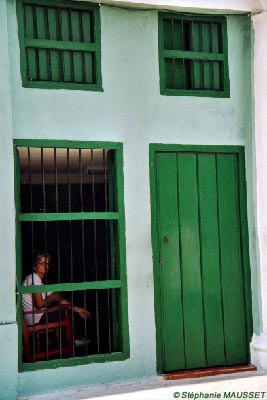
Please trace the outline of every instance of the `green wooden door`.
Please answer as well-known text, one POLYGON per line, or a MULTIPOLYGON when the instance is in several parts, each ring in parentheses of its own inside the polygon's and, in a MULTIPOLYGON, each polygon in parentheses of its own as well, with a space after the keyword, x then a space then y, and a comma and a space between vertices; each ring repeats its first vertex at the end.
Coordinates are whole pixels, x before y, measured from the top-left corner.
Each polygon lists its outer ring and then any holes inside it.
POLYGON ((166 371, 221 365, 243 364, 248 362, 248 344, 251 333, 249 269, 247 243, 244 188, 244 173, 242 153, 226 153, 186 151, 175 152, 156 152, 154 161, 155 169, 155 180, 157 243, 157 253, 158 301, 157 313, 158 323, 157 330, 160 337, 160 355, 162 362, 161 370, 166 371))

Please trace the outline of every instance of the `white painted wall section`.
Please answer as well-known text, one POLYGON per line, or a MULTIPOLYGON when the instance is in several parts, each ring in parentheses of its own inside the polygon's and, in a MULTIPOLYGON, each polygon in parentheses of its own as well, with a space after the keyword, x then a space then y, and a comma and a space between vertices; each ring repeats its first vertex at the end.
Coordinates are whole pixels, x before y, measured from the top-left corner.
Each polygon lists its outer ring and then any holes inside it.
POLYGON ((252 363, 256 365, 259 369, 267 369, 267 214, 266 210, 267 198, 267 170, 266 166, 267 154, 267 148, 266 144, 267 136, 267 117, 266 113, 267 107, 267 43, 266 39, 267 35, 267 11, 253 17, 255 37, 254 48, 254 85, 255 119, 255 139, 256 173, 256 186, 257 206, 256 217, 258 240, 258 254, 260 274, 261 296, 261 311, 262 319, 261 334, 252 336, 251 351, 252 363))
MULTIPOLYGON (((251 12, 253 8, 258 10, 258 12, 262 10, 261 7, 260 1, 242 0, 172 0, 99 0, 101 1, 93 0, 84 0, 87 1, 103 4, 107 4, 122 7, 150 8, 154 9, 157 8, 171 10, 194 12, 209 12, 214 13, 218 12, 233 13, 247 13, 251 12)), ((80 0, 73 0, 78 1, 80 0)))

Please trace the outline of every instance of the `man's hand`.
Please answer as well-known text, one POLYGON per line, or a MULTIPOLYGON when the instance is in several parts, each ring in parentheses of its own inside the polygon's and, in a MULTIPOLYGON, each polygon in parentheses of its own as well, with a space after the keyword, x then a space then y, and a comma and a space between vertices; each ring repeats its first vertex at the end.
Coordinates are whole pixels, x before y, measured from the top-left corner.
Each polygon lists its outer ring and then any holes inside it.
POLYGON ((51 303, 59 303, 61 299, 61 298, 60 294, 56 292, 53 292, 49 294, 47 300, 48 298, 48 302, 51 303))
POLYGON ((78 313, 80 317, 86 319, 90 317, 90 315, 91 317, 90 312, 87 311, 87 310, 80 307, 74 306, 73 309, 74 312, 78 313))

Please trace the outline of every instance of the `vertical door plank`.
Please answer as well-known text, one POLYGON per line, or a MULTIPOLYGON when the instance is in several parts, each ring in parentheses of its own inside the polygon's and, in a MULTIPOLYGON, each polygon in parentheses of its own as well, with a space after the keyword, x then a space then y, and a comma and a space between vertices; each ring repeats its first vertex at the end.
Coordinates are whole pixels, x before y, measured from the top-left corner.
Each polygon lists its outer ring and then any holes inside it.
POLYGON ((219 223, 221 254, 221 271, 223 295, 224 317, 225 346, 226 352, 226 361, 228 365, 248 362, 246 344, 246 337, 244 303, 242 262, 240 242, 240 224, 238 186, 238 175, 236 155, 217 155, 217 175, 218 193, 219 215, 219 223))
POLYGON ((214 154, 200 154, 198 157, 198 174, 199 196, 200 220, 201 250, 203 289, 204 309, 206 329, 206 342, 207 364, 208 366, 225 364, 224 337, 221 288, 220 267, 220 256, 218 224, 217 194, 216 175, 216 160, 214 154))
POLYGON ((181 251, 181 263, 182 277, 184 316, 185 343, 186 365, 187 368, 201 367, 206 367, 206 361, 204 339, 204 328, 202 298, 202 288, 200 258, 200 253, 198 203, 197 181, 196 158, 196 154, 178 154, 178 182, 179 204, 180 235, 181 251))
POLYGON ((242 153, 238 155, 239 181, 239 196, 240 212, 241 238, 243 268, 244 285, 245 303, 246 327, 247 337, 246 335, 247 344, 248 358, 250 353, 249 345, 252 337, 253 331, 252 309, 251 298, 251 276, 249 258, 249 242, 248 231, 247 212, 246 208, 247 204, 246 181, 245 157, 243 149, 242 153))
POLYGON ((177 181, 176 154, 161 154, 156 154, 157 172, 157 183, 158 197, 157 201, 158 209, 158 237, 160 257, 164 261, 159 265, 159 269, 161 289, 162 315, 162 335, 163 367, 165 371, 185 368, 184 349, 183 316, 181 288, 180 262, 179 245, 178 213, 177 202, 177 181))

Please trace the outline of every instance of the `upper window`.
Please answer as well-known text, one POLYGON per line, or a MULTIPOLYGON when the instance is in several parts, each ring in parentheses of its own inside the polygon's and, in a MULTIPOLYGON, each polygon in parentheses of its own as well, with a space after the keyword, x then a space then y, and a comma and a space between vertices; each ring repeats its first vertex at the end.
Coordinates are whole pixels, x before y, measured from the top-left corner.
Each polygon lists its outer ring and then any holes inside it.
POLYGON ((23 86, 27 87, 48 88, 61 88, 91 90, 102 90, 100 56, 100 26, 99 7, 86 3, 43 0, 18 0, 17 4, 19 32, 21 55, 21 70, 23 86))
POLYGON ((222 17, 192 16, 188 16, 165 13, 159 13, 159 45, 160 67, 160 84, 161 94, 170 95, 183 95, 225 97, 229 97, 229 82, 227 52, 227 34, 226 19, 222 17))
POLYGON ((125 254, 125 243, 122 166, 122 145, 118 143, 99 143, 45 141, 33 140, 15 140, 17 232, 17 272, 18 316, 20 335, 20 369, 24 370, 97 361, 120 360, 128 357, 128 335, 125 254))

